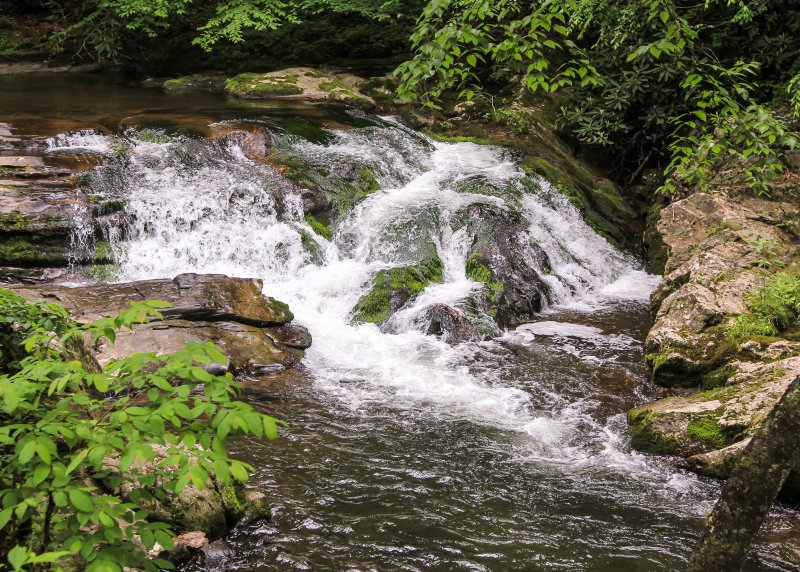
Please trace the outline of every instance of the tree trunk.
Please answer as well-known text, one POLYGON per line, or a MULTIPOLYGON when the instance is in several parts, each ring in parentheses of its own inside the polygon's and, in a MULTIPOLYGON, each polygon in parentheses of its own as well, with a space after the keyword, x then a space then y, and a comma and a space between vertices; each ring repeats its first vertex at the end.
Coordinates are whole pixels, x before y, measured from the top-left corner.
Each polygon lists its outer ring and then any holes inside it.
POLYGON ((800 376, 790 385, 742 454, 741 460, 733 470, 707 522, 699 543, 689 562, 688 572, 728 572, 742 569, 751 543, 791 470, 800 466, 800 376))

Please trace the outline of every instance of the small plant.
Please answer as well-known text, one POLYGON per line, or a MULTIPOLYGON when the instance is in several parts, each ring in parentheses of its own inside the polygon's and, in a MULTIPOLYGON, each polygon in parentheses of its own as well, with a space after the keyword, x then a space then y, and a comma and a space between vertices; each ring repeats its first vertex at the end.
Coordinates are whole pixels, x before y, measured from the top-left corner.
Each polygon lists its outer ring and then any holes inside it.
POLYGON ((749 241, 753 249, 748 254, 748 256, 754 256, 755 260, 751 264, 760 268, 770 268, 774 266, 783 266, 782 262, 778 257, 777 243, 766 238, 762 237, 758 239, 749 241))
POLYGON ((728 333, 732 338, 742 340, 758 335, 767 336, 775 336, 792 329, 797 328, 800 315, 800 278, 785 273, 780 273, 766 282, 762 288, 746 297, 749 312, 738 316, 737 320, 728 333))
POLYGON ((136 302, 118 315, 83 326, 76 325, 58 304, 32 302, 0 288, 0 562, 8 562, 13 570, 51 569, 66 558, 71 568, 92 571, 121 571, 125 566, 153 571, 174 566, 165 560, 149 559, 143 548, 152 549, 156 542, 167 549, 173 548, 172 533, 167 523, 151 521, 138 504, 178 494, 190 483, 202 491, 211 474, 227 486, 234 479, 245 482, 252 467, 229 457, 225 443, 231 433, 248 433, 275 438, 279 421, 254 411, 250 405, 234 400, 240 386, 229 376, 211 375, 203 365, 227 360, 211 343, 190 342, 180 351, 169 355, 139 354, 111 362, 101 369, 83 345, 83 336, 113 340, 118 330, 161 317, 157 310, 170 305, 159 301, 136 302), (166 458, 151 471, 138 469, 142 462, 154 462, 156 449, 166 451, 166 458), (131 489, 127 503, 117 496, 124 487, 131 489))

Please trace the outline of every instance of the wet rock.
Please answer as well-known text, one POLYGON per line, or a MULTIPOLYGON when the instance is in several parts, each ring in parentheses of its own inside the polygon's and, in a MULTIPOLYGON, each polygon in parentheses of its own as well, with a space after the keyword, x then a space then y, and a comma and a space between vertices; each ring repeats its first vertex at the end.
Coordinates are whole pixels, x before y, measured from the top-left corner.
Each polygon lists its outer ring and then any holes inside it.
POLYGON ((302 350, 306 349, 311 346, 312 342, 311 335, 306 328, 295 324, 284 324, 284 325, 265 329, 266 332, 273 340, 286 346, 302 350))
POLYGON ((356 304, 353 311, 353 322, 381 323, 412 300, 432 282, 443 282, 441 261, 435 253, 434 248, 434 256, 429 257, 419 265, 399 267, 379 271, 375 277, 371 291, 356 304))
POLYGON ((201 549, 203 556, 203 562, 206 568, 210 570, 216 570, 223 569, 226 561, 232 558, 235 554, 233 547, 224 540, 220 539, 209 544, 201 549))
POLYGON ((524 223, 517 214, 490 205, 478 203, 469 206, 466 210, 468 224, 475 237, 470 248, 466 264, 466 273, 469 278, 485 284, 483 305, 490 307, 488 311, 500 328, 513 327, 535 318, 548 294, 548 288, 541 279, 540 272, 549 272, 549 263, 546 253, 537 245, 524 238, 524 223))
POLYGON ((442 304, 433 304, 425 309, 423 313, 417 320, 419 330, 428 335, 433 335, 439 337, 446 342, 452 344, 468 341, 477 341, 486 339, 498 333, 495 329, 486 331, 486 324, 477 322, 465 311, 442 304))
POLYGON ((228 358, 227 370, 234 374, 255 376, 281 372, 294 366, 298 359, 297 350, 310 346, 310 336, 302 326, 289 324, 293 316, 286 305, 262 294, 258 281, 217 275, 182 274, 173 279, 152 280, 120 284, 101 284, 72 288, 56 286, 16 287, 15 291, 25 297, 54 299, 63 305, 81 322, 89 322, 116 314, 132 301, 163 300, 172 303, 173 307, 162 310, 163 319, 137 325, 133 329, 119 332, 113 345, 103 338, 92 348, 95 356, 100 364, 139 352, 169 353, 179 350, 190 340, 215 343, 228 358), (286 345, 281 338, 291 343, 286 345))

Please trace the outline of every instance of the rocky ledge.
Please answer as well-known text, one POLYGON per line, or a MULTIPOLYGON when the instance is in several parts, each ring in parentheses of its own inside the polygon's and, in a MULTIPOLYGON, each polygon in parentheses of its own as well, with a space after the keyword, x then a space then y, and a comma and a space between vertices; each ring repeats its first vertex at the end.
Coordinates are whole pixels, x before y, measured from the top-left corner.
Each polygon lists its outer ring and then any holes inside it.
POLYGON ((681 457, 677 464, 709 476, 726 477, 750 437, 754 434, 790 384, 800 373, 800 342, 796 325, 773 326, 776 320, 766 317, 765 327, 743 328, 744 324, 764 313, 776 279, 797 287, 800 252, 800 191, 791 172, 784 182, 772 186, 771 197, 759 197, 748 189, 694 194, 663 208, 651 241, 666 248, 665 279, 651 297, 654 324, 645 342, 645 357, 652 370, 654 383, 667 387, 672 396, 628 412, 633 447, 643 451, 681 457))
POLYGON ((17 294, 32 299, 42 298, 59 302, 82 324, 118 314, 130 301, 165 300, 173 306, 161 311, 163 319, 137 325, 130 331, 120 331, 114 344, 102 339, 91 348, 94 356, 100 364, 139 352, 169 353, 179 350, 190 340, 214 343, 228 357, 227 370, 235 375, 254 377, 282 372, 295 366, 311 343, 311 336, 303 326, 292 324, 293 316, 287 305, 262 294, 260 281, 219 275, 182 274, 172 279, 150 280, 116 284, 96 284, 71 288, 57 285, 16 286, 12 288, 17 294))

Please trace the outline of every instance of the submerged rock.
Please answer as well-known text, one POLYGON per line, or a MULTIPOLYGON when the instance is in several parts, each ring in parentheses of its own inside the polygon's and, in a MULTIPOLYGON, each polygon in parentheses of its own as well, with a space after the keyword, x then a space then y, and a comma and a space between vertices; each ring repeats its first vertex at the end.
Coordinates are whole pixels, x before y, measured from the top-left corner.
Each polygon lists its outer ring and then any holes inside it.
POLYGON ((301 355, 301 350, 310 346, 311 338, 306 329, 291 323, 293 316, 287 305, 262 294, 257 280, 235 278, 219 275, 182 274, 171 280, 165 279, 116 284, 99 284, 72 288, 61 286, 16 287, 15 292, 29 298, 51 298, 62 304, 81 322, 89 322, 118 313, 131 301, 160 300, 170 302, 174 306, 160 311, 164 319, 136 325, 131 331, 120 331, 113 345, 103 338, 93 348, 94 355, 100 364, 138 352, 168 353, 180 349, 190 340, 214 342, 228 358, 227 370, 236 375, 260 376, 283 371, 294 366, 301 355))

